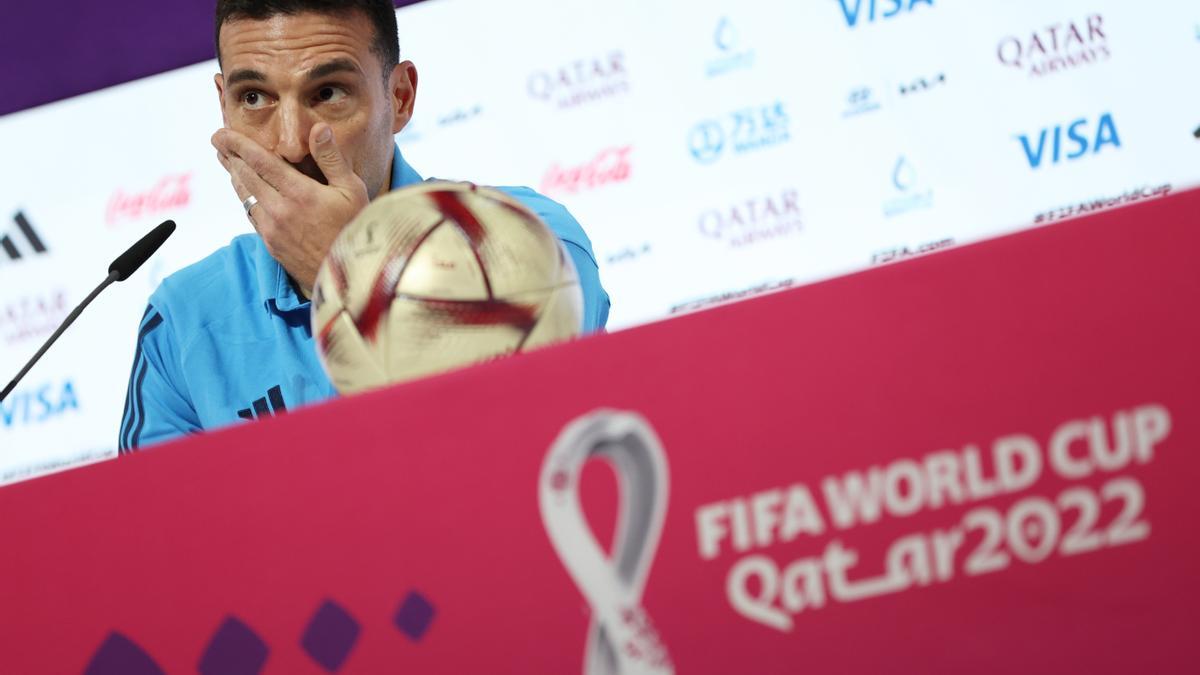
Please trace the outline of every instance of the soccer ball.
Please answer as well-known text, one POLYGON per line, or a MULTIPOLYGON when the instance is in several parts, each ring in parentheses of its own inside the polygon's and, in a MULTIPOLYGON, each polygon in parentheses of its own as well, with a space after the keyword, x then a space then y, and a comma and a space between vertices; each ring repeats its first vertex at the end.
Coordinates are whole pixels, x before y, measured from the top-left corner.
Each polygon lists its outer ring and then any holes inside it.
POLYGON ((312 327, 321 361, 334 386, 344 394, 424 376, 573 338, 581 332, 583 302, 575 267, 555 235, 532 211, 502 192, 465 183, 427 182, 385 194, 368 205, 339 235, 319 271, 313 290, 312 327))

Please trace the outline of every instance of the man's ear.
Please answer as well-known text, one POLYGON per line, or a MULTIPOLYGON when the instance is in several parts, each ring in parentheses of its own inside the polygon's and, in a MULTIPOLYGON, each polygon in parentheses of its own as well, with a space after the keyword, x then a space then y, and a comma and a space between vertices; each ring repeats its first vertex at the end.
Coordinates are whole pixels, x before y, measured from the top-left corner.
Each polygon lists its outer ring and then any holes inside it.
POLYGON ((399 133, 411 119, 414 109, 418 78, 416 67, 411 61, 403 61, 395 66, 389 78, 388 91, 394 111, 392 130, 393 135, 399 133))
POLYGON ((219 72, 214 75, 214 84, 215 84, 218 96, 218 101, 222 116, 223 126, 228 127, 228 122, 225 110, 223 92, 224 85, 222 73, 219 72))

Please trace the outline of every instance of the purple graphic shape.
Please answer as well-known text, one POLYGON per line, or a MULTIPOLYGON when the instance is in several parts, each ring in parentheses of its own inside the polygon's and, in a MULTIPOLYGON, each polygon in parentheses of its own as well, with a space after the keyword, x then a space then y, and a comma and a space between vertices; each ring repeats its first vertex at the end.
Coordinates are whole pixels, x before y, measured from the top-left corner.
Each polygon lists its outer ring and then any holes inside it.
MULTIPOLYGON (((66 3, 4 2, 0 31, 0 63, 13 65, 0 68, 0 89, 6 93, 0 100, 0 115, 6 114, 215 58, 213 28, 214 0, 123 0, 119 3, 73 1, 66 3)), ((136 122, 122 127, 122 133, 137 134, 136 122)), ((392 0, 397 7, 414 4, 422 0, 392 0)))
POLYGON ((301 640, 301 646, 311 658, 331 673, 337 671, 342 665, 357 641, 360 630, 358 622, 335 602, 326 600, 309 621, 301 640))
POLYGON ((233 616, 228 616, 213 636, 200 661, 198 669, 202 675, 258 675, 266 661, 269 651, 267 646, 256 633, 245 624, 233 616))
POLYGON ((411 591, 402 602, 395 615, 393 620, 398 629, 414 641, 419 641, 427 631, 435 615, 435 609, 425 597, 416 591, 411 591))
POLYGON ((84 671, 84 675, 164 675, 164 671, 137 645, 123 635, 115 631, 110 633, 94 655, 84 671))

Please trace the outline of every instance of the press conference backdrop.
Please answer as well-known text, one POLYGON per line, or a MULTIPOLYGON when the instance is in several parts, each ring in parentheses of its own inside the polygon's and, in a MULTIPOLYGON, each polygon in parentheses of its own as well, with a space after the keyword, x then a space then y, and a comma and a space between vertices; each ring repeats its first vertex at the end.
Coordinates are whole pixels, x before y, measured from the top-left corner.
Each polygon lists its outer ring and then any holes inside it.
MULTIPOLYGON (((1005 3, 949 0, 431 0, 398 10, 402 55, 415 61, 421 76, 414 120, 397 138, 404 155, 422 175, 500 185, 529 185, 566 204, 589 231, 612 304, 610 329, 625 328, 724 300, 811 281, 1099 209, 1145 200, 1200 184, 1200 87, 1200 4, 1186 0, 1023 0, 1005 3)), ((153 261, 130 281, 103 296, 0 409, 0 483, 114 455, 139 316, 160 279, 251 229, 207 139, 221 123, 211 61, 0 119, 0 344, 0 374, 9 376, 102 276, 108 260, 161 219, 174 218, 180 230, 153 261)))

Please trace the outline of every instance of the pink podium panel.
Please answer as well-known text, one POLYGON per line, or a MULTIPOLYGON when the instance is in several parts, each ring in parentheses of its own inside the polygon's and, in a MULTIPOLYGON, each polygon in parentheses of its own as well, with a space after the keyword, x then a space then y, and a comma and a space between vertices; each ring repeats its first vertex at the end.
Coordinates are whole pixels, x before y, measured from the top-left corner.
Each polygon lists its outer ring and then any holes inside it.
POLYGON ((1200 530, 1195 513, 1200 464, 1200 266, 1200 194, 1189 193, 946 252, 304 410, 0 490, 0 671, 14 673, 573 673, 1192 672, 1200 588, 1200 530))

